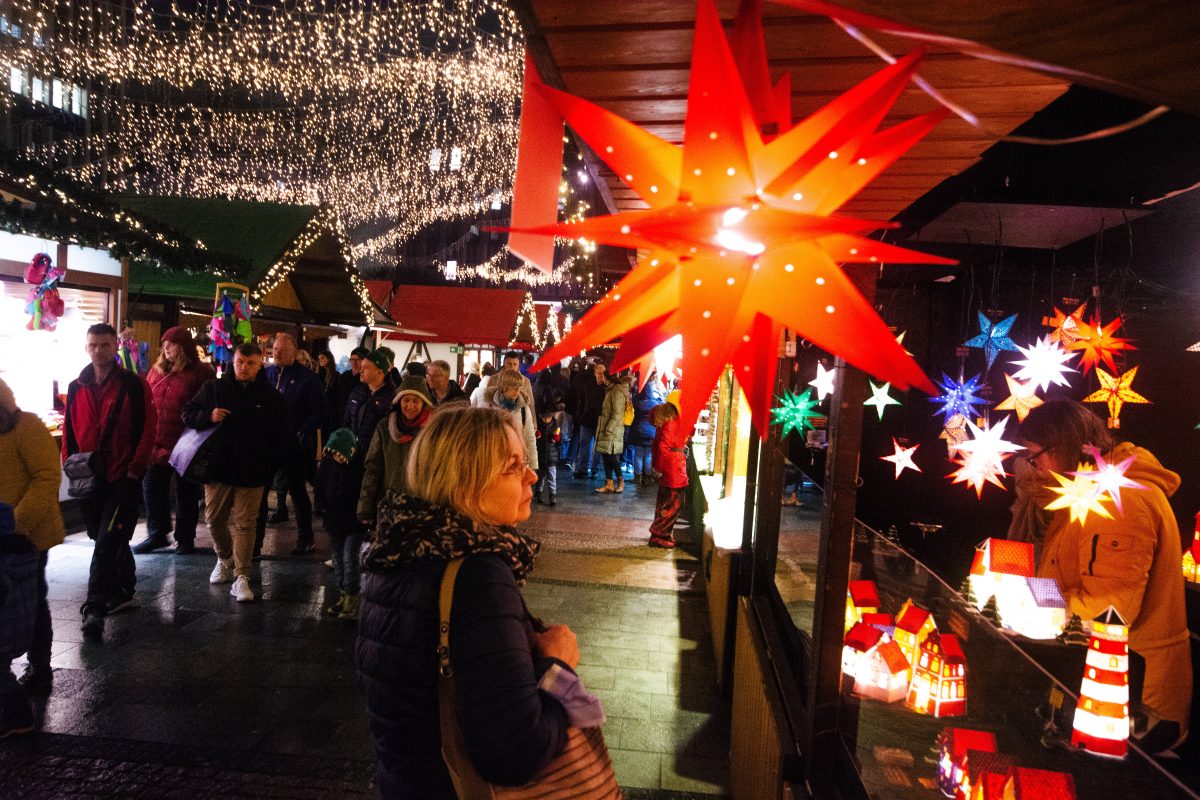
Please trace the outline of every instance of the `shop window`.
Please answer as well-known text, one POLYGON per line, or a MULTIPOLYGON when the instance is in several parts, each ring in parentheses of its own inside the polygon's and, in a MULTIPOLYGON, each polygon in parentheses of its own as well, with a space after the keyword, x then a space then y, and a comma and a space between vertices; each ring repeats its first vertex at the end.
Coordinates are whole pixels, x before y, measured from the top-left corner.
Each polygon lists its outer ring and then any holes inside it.
POLYGON ((10 91, 15 94, 20 94, 22 95, 26 93, 26 74, 24 70, 16 67, 10 67, 10 91))
POLYGON ((38 76, 31 77, 31 99, 35 102, 44 103, 46 100, 44 80, 38 76))
POLYGON ((61 80, 57 79, 53 79, 51 87, 51 104, 56 108, 66 110, 66 105, 64 95, 64 86, 61 80))
POLYGON ((83 86, 71 85, 71 113, 80 117, 86 117, 87 113, 87 91, 83 86))

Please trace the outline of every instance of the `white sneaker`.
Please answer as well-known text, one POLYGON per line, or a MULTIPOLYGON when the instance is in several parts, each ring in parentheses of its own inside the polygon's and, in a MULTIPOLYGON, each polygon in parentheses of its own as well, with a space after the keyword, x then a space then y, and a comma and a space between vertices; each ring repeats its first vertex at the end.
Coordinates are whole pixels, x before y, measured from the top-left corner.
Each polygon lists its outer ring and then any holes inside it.
POLYGON ((217 563, 210 575, 209 583, 214 585, 227 583, 233 579, 234 575, 234 563, 232 558, 224 559, 218 558, 217 563))
POLYGON ((231 588, 230 593, 239 603, 244 602, 251 602, 257 599, 250 586, 249 579, 244 576, 237 576, 231 588))

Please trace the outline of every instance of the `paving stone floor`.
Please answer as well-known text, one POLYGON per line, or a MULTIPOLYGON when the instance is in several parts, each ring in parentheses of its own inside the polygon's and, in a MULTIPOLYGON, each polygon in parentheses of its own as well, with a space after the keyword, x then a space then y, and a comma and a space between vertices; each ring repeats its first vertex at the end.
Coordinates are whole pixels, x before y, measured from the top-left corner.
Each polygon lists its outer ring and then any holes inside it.
MULTIPOLYGON (((202 529, 198 555, 177 556, 170 550, 137 558, 139 609, 109 617, 104 643, 83 643, 79 628, 79 607, 84 597, 92 546, 86 536, 76 534, 52 551, 48 571, 54 629, 55 688, 49 699, 38 704, 41 732, 0 742, 0 798, 370 797, 374 753, 355 684, 353 624, 326 617, 320 611, 332 597, 325 549, 306 559, 289 558, 295 529, 283 524, 270 529, 256 589, 263 601, 242 606, 206 580, 215 556, 202 529)), ((527 528, 544 542, 543 553, 525 591, 532 611, 549 621, 568 623, 578 634, 583 679, 603 700, 609 720, 604 730, 619 780, 631 800, 710 798, 728 792, 728 714, 718 695, 695 549, 657 550, 644 546, 656 489, 628 484, 623 495, 593 495, 594 482, 560 478, 558 507, 536 507, 527 528)))

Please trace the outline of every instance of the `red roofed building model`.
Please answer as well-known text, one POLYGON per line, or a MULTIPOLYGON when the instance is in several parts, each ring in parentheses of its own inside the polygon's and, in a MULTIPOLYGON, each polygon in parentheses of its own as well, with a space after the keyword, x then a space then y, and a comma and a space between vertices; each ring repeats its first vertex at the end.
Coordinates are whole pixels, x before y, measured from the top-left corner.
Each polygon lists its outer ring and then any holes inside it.
POLYGON ((842 660, 842 668, 844 674, 857 675, 861 660, 867 652, 880 643, 884 636, 883 632, 875 627, 858 621, 845 636, 844 641, 842 660))
POLYGON ((910 598, 904 603, 896 617, 896 625, 894 639, 901 648, 909 662, 915 666, 918 660, 920 645, 930 633, 936 631, 936 623, 931 613, 917 605, 910 598))
POLYGON ((939 756, 938 760, 937 781, 938 786, 947 797, 965 798, 969 790, 968 763, 980 754, 993 754, 996 750, 996 741, 993 733, 965 728, 947 727, 940 733, 938 740, 939 756))
POLYGON ((893 641, 885 641, 874 647, 860 659, 854 685, 854 692, 861 697, 875 699, 886 703, 897 702, 905 698, 911 678, 911 666, 900 647, 893 641))
POLYGON ((855 580, 848 583, 846 614, 846 628, 847 632, 856 622, 861 621, 864 614, 877 614, 880 604, 877 587, 874 581, 862 580, 855 580))
POLYGON ((956 636, 932 631, 925 638, 920 647, 906 701, 907 707, 920 713, 938 717, 960 716, 966 714, 966 659, 956 636))
POLYGON ((1020 590, 1025 578, 1034 577, 1035 566, 1033 544, 994 538, 988 538, 977 548, 970 572, 969 579, 977 607, 981 610, 990 596, 995 596, 1003 616, 1003 602, 1005 595, 1020 590))
POLYGON ((1189 548, 1184 551, 1182 562, 1183 575, 1188 582, 1200 582, 1200 569, 1198 565, 1200 561, 1200 511, 1196 515, 1193 539, 1189 548))
POLYGON ((1006 781, 1003 796, 1004 800, 1075 800, 1076 796, 1073 778, 1070 774, 1060 772, 1021 767, 1013 767, 1006 781))
POLYGON ((1012 757, 998 753, 988 753, 977 751, 969 751, 968 772, 967 778, 969 794, 956 794, 955 798, 966 798, 966 800, 1002 800, 1008 776, 1014 765, 1012 757))

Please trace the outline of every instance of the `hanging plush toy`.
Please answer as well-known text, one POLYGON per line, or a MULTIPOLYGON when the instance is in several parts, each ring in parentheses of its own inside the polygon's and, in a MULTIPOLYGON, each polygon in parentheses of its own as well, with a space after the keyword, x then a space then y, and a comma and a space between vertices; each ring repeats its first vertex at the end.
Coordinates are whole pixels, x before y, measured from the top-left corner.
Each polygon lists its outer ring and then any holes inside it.
POLYGON ((118 360, 125 369, 136 374, 142 371, 139 367, 139 346, 132 328, 125 328, 120 332, 118 344, 118 360))
POLYGON ((235 306, 228 294, 223 292, 214 307, 213 316, 209 329, 210 344, 209 351, 215 361, 220 364, 229 364, 232 360, 232 350, 234 346, 232 335, 236 321, 235 306))
POLYGON ((65 307, 57 288, 57 284, 65 274, 65 270, 53 266, 50 256, 44 253, 38 253, 26 268, 24 277, 26 282, 33 285, 29 292, 25 311, 32 316, 26 327, 30 330, 45 330, 52 331, 56 329, 58 319, 64 314, 65 307))

